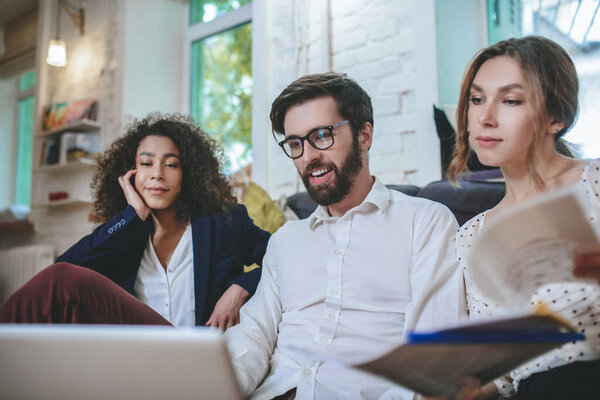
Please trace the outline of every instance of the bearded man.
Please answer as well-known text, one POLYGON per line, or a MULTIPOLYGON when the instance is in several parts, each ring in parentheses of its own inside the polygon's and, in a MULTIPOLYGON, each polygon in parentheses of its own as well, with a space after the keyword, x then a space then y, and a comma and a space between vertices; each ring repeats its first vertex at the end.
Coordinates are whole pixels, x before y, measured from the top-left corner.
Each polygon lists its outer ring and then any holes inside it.
POLYGON ((374 358, 396 346, 410 330, 423 330, 454 323, 466 314, 463 279, 454 254, 453 239, 458 226, 451 212, 443 205, 390 190, 369 171, 368 152, 373 140, 373 114, 370 97, 357 83, 344 74, 326 73, 305 76, 290 84, 274 101, 270 115, 274 133, 281 136, 280 146, 296 167, 310 196, 319 206, 308 219, 288 222, 271 237, 263 263, 261 280, 255 294, 241 310, 241 323, 226 332, 229 347, 240 383, 245 394, 257 399, 297 399, 412 398, 413 393, 384 380, 345 366, 356 360, 374 358))

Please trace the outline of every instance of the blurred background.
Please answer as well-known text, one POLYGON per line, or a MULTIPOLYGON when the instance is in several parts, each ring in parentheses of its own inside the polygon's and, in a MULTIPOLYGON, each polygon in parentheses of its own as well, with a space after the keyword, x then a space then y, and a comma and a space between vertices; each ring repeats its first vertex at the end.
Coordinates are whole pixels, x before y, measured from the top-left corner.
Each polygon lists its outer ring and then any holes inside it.
POLYGON ((566 137, 584 158, 600 157, 600 114, 595 110, 600 101, 600 0, 129 0, 0 0, 0 217, 0 249, 43 244, 58 254, 93 228, 89 185, 97 155, 122 133, 126 122, 155 111, 188 113, 223 145, 227 170, 235 187, 255 181, 275 200, 304 189, 292 164, 273 141, 268 117, 271 102, 286 85, 301 75, 332 70, 347 73, 371 94, 375 115, 375 140, 370 152, 371 171, 386 183, 423 185, 441 178, 440 144, 431 106, 439 106, 452 124, 459 85, 465 66, 478 49, 506 38, 531 34, 544 35, 562 44, 575 60, 581 83, 581 112, 576 126, 566 137))

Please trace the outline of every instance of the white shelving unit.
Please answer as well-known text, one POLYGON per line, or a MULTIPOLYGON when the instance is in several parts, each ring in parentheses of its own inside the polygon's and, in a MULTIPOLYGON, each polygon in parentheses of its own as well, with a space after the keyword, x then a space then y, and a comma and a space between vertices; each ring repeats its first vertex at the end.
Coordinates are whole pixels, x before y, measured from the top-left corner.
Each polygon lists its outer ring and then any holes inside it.
MULTIPOLYGON (((97 165, 97 160, 88 158, 81 158, 75 161, 40 166, 33 169, 35 175, 34 179, 37 189, 31 206, 35 207, 53 209, 89 206, 93 203, 90 195, 87 191, 92 173, 97 165), (49 201, 50 193, 62 191, 68 193, 68 198, 61 200, 49 201)), ((99 135, 101 126, 99 122, 85 119, 62 126, 52 130, 42 132, 34 136, 37 142, 36 153, 41 160, 46 158, 46 154, 41 154, 45 149, 44 142, 54 140, 60 143, 62 134, 67 133, 85 133, 99 135)))
POLYGON ((96 167, 97 161, 93 159, 82 158, 76 161, 68 163, 62 164, 57 164, 39 167, 34 169, 34 172, 60 172, 67 171, 73 169, 78 169, 85 168, 92 169, 96 167))
POLYGON ((80 197, 82 198, 69 198, 62 200, 53 201, 49 201, 44 203, 34 203, 33 206, 38 207, 47 207, 62 208, 71 206, 75 206, 88 205, 92 204, 92 198, 86 198, 80 197))
POLYGON ((51 138, 57 136, 62 133, 67 131, 80 132, 97 132, 100 130, 101 126, 99 122, 92 120, 84 119, 79 121, 61 126, 52 130, 48 131, 44 131, 38 134, 35 138, 51 138))

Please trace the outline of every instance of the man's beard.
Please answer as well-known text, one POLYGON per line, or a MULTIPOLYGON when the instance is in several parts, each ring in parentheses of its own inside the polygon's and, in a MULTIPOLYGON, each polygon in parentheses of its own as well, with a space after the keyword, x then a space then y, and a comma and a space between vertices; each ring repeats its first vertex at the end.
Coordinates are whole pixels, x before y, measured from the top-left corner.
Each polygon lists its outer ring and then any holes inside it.
POLYGON ((338 203, 346 197, 350 192, 363 165, 360 148, 357 138, 354 138, 352 148, 343 163, 340 169, 333 163, 323 164, 319 162, 311 163, 305 168, 305 172, 301 176, 304 184, 310 197, 318 204, 323 206, 327 206, 338 203), (310 174, 306 171, 313 171, 320 168, 331 169, 335 177, 333 183, 326 183, 315 186, 311 185, 309 178, 310 174))

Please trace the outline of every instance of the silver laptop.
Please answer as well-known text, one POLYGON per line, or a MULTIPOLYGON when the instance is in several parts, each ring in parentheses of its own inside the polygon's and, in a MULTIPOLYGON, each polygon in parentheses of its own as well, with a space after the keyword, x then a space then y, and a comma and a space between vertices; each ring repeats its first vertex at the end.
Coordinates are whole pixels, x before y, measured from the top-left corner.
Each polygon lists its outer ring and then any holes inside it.
POLYGON ((147 326, 50 325, 20 325, 0 324, 0 398, 5 399, 163 399, 239 399, 243 397, 235 376, 223 336, 216 331, 203 328, 182 328, 147 326))

